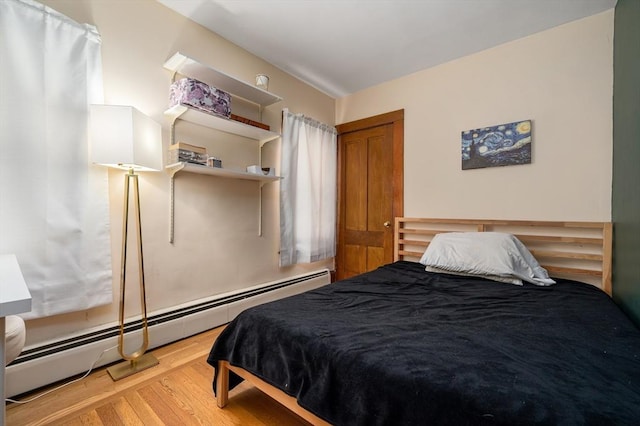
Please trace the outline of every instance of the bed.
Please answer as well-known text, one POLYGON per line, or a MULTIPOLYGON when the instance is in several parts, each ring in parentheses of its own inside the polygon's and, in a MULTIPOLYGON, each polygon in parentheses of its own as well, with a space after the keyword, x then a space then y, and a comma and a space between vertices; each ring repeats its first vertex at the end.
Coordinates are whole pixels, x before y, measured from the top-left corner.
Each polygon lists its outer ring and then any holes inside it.
POLYGON ((423 219, 397 218, 395 222, 395 261, 376 270, 305 293, 248 309, 233 319, 213 345, 208 361, 215 368, 214 387, 219 407, 226 406, 230 389, 242 380, 249 381, 312 424, 358 425, 415 424, 461 425, 468 424, 635 424, 640 417, 640 332, 611 299, 611 248, 612 232, 611 223, 423 219), (442 238, 478 232, 514 236, 552 277, 556 284, 523 281, 519 286, 457 271, 426 272, 424 257, 442 238))

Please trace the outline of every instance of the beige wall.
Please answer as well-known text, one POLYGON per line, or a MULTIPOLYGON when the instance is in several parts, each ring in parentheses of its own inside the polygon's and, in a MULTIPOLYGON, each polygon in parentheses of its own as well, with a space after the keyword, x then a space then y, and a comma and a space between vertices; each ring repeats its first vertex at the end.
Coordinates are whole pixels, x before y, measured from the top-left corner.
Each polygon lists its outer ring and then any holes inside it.
MULTIPOLYGON (((266 184, 263 190, 263 237, 258 236, 259 204, 259 183, 180 173, 176 178, 175 243, 169 245, 169 176, 163 173, 141 175, 141 198, 148 309, 153 311, 325 267, 333 267, 331 262, 280 269, 278 265, 278 184, 266 184)), ((276 131, 280 131, 281 109, 287 107, 293 112, 301 112, 333 125, 335 106, 334 100, 152 0, 44 0, 45 4, 79 22, 96 25, 102 38, 105 103, 132 105, 163 124, 163 142, 166 148, 169 142, 169 124, 162 114, 168 105, 168 89, 172 75, 161 65, 177 50, 250 83, 258 72, 270 75, 270 90, 286 99, 265 109, 262 119, 276 131)), ((123 178, 121 172, 109 171, 115 304, 91 310, 30 321, 27 332, 28 346, 116 321, 117 311, 123 178)), ((181 122, 177 127, 179 139, 206 146, 210 153, 221 158, 225 166, 244 167, 258 162, 258 142, 215 132, 181 122)), ((279 167, 279 141, 267 143, 262 151, 264 164, 279 167)), ((132 298, 128 312, 138 312, 138 302, 132 298)), ((138 281, 133 275, 129 285, 135 289, 138 281)))
POLYGON ((614 9, 543 32, 367 89, 337 101, 336 122, 342 123, 398 109, 405 108, 405 215, 423 217, 537 219, 544 220, 611 220, 613 40, 614 9), (532 164, 462 171, 460 155, 461 131, 516 121, 533 119, 532 164))

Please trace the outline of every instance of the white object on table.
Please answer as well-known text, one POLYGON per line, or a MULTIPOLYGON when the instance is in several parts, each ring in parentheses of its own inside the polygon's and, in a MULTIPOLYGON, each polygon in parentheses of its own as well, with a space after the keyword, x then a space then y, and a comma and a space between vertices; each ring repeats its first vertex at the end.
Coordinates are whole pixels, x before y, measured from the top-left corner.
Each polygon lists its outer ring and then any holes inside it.
POLYGON ((0 358, 2 367, 0 370, 0 395, 2 398, 2 412, 0 416, 0 426, 6 425, 5 400, 5 317, 11 315, 31 311, 31 296, 23 277, 15 255, 0 255, 0 358))

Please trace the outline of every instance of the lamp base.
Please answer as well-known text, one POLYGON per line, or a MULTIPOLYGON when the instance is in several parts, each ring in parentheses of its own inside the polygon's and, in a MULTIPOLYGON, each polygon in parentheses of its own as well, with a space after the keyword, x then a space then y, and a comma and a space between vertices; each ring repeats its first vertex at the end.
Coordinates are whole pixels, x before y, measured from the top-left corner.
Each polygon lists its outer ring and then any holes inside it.
POLYGON ((108 368, 107 370, 113 381, 117 381, 159 364, 159 361, 152 354, 148 353, 132 361, 125 361, 108 368))

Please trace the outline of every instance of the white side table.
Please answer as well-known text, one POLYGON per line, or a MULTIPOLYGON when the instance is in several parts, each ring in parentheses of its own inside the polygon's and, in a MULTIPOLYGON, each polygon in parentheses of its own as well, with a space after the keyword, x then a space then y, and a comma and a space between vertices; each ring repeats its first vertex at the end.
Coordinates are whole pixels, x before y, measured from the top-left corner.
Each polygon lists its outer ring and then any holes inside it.
POLYGON ((6 422, 5 385, 5 316, 31 311, 31 296, 23 277, 15 255, 0 255, 0 362, 1 366, 0 371, 0 395, 2 398, 2 412, 0 418, 0 426, 5 426, 6 422))

